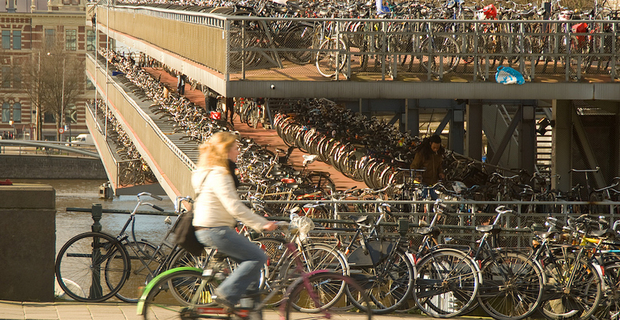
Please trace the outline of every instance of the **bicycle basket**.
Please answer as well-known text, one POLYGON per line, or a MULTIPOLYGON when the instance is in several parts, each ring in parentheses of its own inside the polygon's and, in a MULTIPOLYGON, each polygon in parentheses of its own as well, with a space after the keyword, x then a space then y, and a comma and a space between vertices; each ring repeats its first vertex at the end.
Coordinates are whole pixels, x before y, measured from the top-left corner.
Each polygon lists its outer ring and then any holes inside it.
POLYGON ((299 216, 294 213, 291 218, 289 229, 291 230, 291 233, 299 233, 300 240, 304 241, 308 236, 309 232, 314 229, 315 226, 313 221, 309 217, 303 216, 299 216))

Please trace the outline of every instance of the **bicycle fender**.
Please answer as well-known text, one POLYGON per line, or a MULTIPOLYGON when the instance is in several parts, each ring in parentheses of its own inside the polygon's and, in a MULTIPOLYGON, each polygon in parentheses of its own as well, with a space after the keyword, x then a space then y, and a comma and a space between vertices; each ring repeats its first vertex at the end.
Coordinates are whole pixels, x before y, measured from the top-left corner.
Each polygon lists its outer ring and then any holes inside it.
POLYGON ((596 260, 592 260, 591 263, 596 271, 598 275, 600 280, 602 280, 601 283, 602 292, 606 292, 608 285, 605 283, 608 281, 604 281, 605 277, 604 276, 604 269, 603 265, 599 264, 600 263, 596 260))
POLYGON ((160 279, 170 274, 180 271, 196 271, 202 273, 204 269, 193 267, 178 267, 171 269, 167 270, 161 273, 150 281, 149 281, 144 290, 138 302, 137 307, 137 315, 144 315, 144 307, 145 301, 153 287, 158 283, 160 279))

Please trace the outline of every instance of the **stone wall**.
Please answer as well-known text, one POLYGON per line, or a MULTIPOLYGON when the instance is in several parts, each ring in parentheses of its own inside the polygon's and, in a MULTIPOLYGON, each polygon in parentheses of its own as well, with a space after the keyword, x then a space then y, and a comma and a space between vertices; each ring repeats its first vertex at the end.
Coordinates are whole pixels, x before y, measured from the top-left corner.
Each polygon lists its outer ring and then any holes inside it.
POLYGON ((32 184, 15 184, 13 185, 0 185, 0 248, 0 300, 29 301, 36 301, 49 302, 54 301, 54 293, 55 231, 55 191, 50 185, 32 184))
POLYGON ((56 156, 32 155, 12 155, 0 154, 0 179, 98 179, 108 179, 102 162, 98 159, 56 156))

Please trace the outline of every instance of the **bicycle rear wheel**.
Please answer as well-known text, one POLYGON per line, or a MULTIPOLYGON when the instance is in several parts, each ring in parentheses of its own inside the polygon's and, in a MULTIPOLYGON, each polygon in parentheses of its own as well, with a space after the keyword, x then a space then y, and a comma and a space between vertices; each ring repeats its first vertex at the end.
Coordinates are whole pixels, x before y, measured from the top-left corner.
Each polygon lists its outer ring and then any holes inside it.
MULTIPOLYGON (((116 297, 125 302, 133 303, 137 302, 141 294, 141 291, 152 277, 152 273, 158 268, 165 258, 165 256, 161 251, 157 251, 156 247, 148 242, 139 241, 137 242, 129 242, 124 245, 127 251, 131 267, 128 278, 120 290, 116 293, 116 297)), ((112 266, 123 262, 116 261, 122 257, 117 255, 106 262, 112 266)), ((114 269, 112 268, 106 268, 106 272, 114 269)), ((113 275, 107 276, 105 277, 113 277, 113 275)))
MULTIPOLYGON (((413 285, 414 273, 412 264, 403 251, 396 251, 391 257, 387 257, 382 261, 373 266, 372 264, 363 266, 359 263, 355 263, 356 266, 351 267, 351 275, 366 291, 370 300, 370 304, 364 305, 359 301, 353 300, 351 301, 354 306, 361 309, 370 309, 371 313, 376 314, 384 314, 389 313, 397 309, 409 299, 413 285)), ((355 252, 349 258, 350 262, 355 252)), ((350 265, 355 265, 352 261, 350 265)))
POLYGON ((495 319, 514 320, 523 319, 536 311, 542 299, 544 286, 544 279, 542 271, 539 266, 525 255, 513 252, 504 252, 493 258, 483 261, 481 269, 482 283, 478 296, 478 300, 482 308, 495 319))
POLYGON ((56 261, 55 270, 57 281, 60 287, 69 298, 82 302, 99 302, 107 300, 116 294, 126 282, 130 271, 130 264, 128 255, 122 244, 113 237, 104 233, 92 232, 86 232, 78 235, 67 241, 59 251, 56 261))
MULTIPOLYGON (((300 278, 287 289, 287 299, 283 309, 286 315, 286 320, 304 319, 302 320, 317 319, 333 319, 339 314, 347 312, 340 309, 345 305, 343 291, 339 289, 345 286, 366 306, 370 303, 364 291, 352 278, 338 273, 324 272, 320 272, 310 276, 306 279, 300 278), (297 307, 302 306, 301 310, 297 307)), ((368 307, 366 310, 356 314, 356 316, 360 316, 360 320, 370 320, 372 315, 368 307)))
POLYGON ((428 315, 439 318, 450 318, 466 312, 475 300, 478 292, 479 280, 479 271, 471 258, 463 252, 447 249, 439 249, 422 258, 416 265, 416 274, 413 295, 419 308, 428 315))
POLYGON ((190 301, 195 297, 200 301, 194 307, 208 305, 213 303, 211 294, 214 287, 211 283, 207 283, 201 293, 197 292, 202 281, 208 281, 202 277, 202 272, 197 269, 193 270, 184 269, 172 272, 166 275, 160 276, 147 286, 148 294, 142 296, 138 308, 139 314, 143 315, 145 319, 150 320, 155 319, 159 320, 174 319, 192 319, 189 303, 180 301, 170 293, 172 288, 184 295, 184 301, 190 301))
POLYGON ((541 305, 541 309, 542 313, 546 318, 554 320, 567 319, 589 319, 599 305, 602 298, 602 280, 594 265, 584 260, 577 261, 568 253, 563 257, 547 262, 543 270, 547 277, 547 290, 545 298, 541 305), (570 284, 568 282, 572 271, 575 275, 570 284))
POLYGON ((604 276, 606 288, 607 290, 604 298, 599 305, 599 308, 593 313, 592 319, 618 319, 620 316, 620 262, 614 262, 604 266, 604 276))

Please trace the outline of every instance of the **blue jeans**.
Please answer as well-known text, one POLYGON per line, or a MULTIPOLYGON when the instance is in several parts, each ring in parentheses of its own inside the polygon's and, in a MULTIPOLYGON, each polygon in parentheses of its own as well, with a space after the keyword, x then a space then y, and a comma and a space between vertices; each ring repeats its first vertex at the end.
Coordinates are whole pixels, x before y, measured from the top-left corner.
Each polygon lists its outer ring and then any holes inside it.
POLYGON ((260 272, 267 259, 266 255, 260 247, 252 243, 245 237, 239 234, 233 229, 229 227, 214 227, 212 228, 199 230, 195 232, 197 239, 203 244, 225 254, 239 264, 233 271, 219 286, 216 290, 219 298, 223 298, 233 304, 236 304, 252 285, 252 289, 256 290, 260 279, 260 272))
POLYGON ((430 197, 431 200, 437 200, 438 196, 434 188, 432 187, 424 186, 423 189, 422 194, 422 198, 426 200, 430 197))

